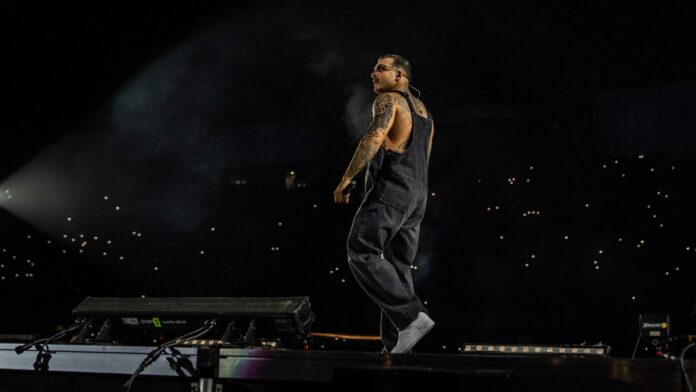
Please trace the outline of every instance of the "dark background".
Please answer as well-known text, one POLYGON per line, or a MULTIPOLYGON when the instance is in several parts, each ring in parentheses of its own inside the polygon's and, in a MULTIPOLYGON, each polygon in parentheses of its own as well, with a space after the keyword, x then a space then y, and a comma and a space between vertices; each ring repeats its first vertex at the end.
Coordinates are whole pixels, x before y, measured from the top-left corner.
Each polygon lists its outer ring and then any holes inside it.
POLYGON ((380 53, 399 53, 412 62, 413 82, 433 114, 437 128, 430 168, 430 197, 414 271, 417 290, 438 325, 419 347, 421 351, 451 352, 464 342, 611 344, 616 356, 630 356, 637 335, 639 313, 671 313, 675 334, 694 333, 696 243, 693 181, 696 173, 696 75, 694 7, 687 2, 651 3, 597 1, 573 5, 558 2, 472 1, 456 5, 402 2, 259 2, 249 3, 110 3, 81 6, 12 2, 2 7, 4 28, 0 170, 0 287, 2 302, 0 333, 49 333, 70 321, 70 311, 86 296, 310 296, 316 317, 314 331, 377 334, 379 311, 355 282, 346 265, 345 240, 362 191, 361 180, 349 206, 332 204, 332 193, 369 121, 372 98, 370 73, 380 53))

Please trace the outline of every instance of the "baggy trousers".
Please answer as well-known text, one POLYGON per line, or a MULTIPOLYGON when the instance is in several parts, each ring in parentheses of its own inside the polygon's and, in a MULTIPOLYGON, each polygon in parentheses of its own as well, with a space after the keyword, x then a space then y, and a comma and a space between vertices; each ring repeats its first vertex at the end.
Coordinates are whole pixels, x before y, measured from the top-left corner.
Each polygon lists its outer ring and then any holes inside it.
POLYGON ((393 203, 380 195, 389 193, 390 183, 382 182, 377 188, 385 192, 369 192, 356 213, 347 241, 348 259, 349 265, 358 283, 368 295, 381 309, 380 331, 381 339, 386 349, 390 351, 395 346, 398 339, 398 331, 404 328, 417 318, 419 312, 427 312, 421 301, 414 291, 412 268, 417 249, 421 222, 425 212, 427 201, 427 190, 409 193, 406 200, 400 199, 400 203, 393 203))

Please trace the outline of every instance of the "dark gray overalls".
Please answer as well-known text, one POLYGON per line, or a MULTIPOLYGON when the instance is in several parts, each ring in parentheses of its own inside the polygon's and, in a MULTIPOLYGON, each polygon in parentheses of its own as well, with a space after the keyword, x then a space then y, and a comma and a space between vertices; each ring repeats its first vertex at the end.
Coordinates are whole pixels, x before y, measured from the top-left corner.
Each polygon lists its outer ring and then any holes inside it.
POLYGON ((407 99, 413 120, 413 126, 405 152, 401 154, 381 148, 368 165, 365 182, 366 194, 354 218, 347 242, 348 263, 359 284, 381 309, 381 338, 387 350, 391 351, 398 338, 398 330, 403 329, 416 319, 419 312, 428 312, 414 291, 411 269, 417 250, 420 227, 426 208, 428 180, 427 171, 428 159, 427 152, 432 123, 431 118, 423 118, 416 113, 407 93, 398 92, 407 99))

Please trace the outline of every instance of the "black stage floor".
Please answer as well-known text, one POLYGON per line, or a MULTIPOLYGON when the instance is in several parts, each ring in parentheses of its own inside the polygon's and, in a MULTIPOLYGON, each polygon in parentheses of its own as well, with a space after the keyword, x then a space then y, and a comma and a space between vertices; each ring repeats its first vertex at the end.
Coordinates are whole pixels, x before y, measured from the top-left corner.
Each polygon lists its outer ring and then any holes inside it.
MULTIPOLYGON (((215 362, 217 366, 216 391, 269 391, 282 390, 319 391, 347 390, 360 392, 369 391, 439 390, 456 391, 684 391, 682 371, 678 362, 661 359, 582 358, 460 354, 417 354, 393 355, 370 352, 356 352, 220 348, 215 362)), ((38 352, 30 350, 19 355, 14 352, 15 344, 1 343, 0 348, 0 392, 31 391, 119 391, 128 376, 153 347, 81 345, 50 345, 52 353, 48 372, 38 373, 32 369, 38 352)), ((180 347, 173 353, 169 351, 148 368, 135 382, 132 391, 189 391, 197 389, 199 349, 194 347, 180 347)), ((696 379, 696 360, 687 360, 686 364, 692 384, 696 379)))

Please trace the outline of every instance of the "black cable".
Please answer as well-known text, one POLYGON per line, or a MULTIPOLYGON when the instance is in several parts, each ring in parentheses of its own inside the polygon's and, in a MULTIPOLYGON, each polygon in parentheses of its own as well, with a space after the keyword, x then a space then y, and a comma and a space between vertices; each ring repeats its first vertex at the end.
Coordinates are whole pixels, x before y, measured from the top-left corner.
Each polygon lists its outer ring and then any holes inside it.
POLYGON ((130 391, 132 384, 140 373, 146 369, 150 364, 154 363, 164 350, 174 344, 184 342, 202 335, 207 332, 211 328, 204 326, 170 341, 162 344, 150 352, 144 359, 122 388, 122 392, 130 391), (202 333, 198 333, 204 329, 205 329, 202 333))
POLYGON ((636 353, 641 337, 640 333, 639 331, 639 336, 635 346, 634 349, 633 354, 631 358, 633 360, 635 357, 636 353))
POLYGON ((419 90, 414 86, 409 84, 409 86, 408 87, 414 90, 418 93, 417 98, 420 98, 421 93, 420 90, 419 90))
POLYGON ((154 363, 161 353, 168 347, 174 344, 192 339, 201 335, 209 330, 209 326, 207 330, 204 324, 204 326, 174 339, 164 343, 157 347, 149 353, 124 385, 121 391, 129 391, 136 377, 151 364, 154 363), (199 334, 202 329, 206 330, 199 334))
POLYGON ((45 347, 50 342, 61 338, 66 335, 81 327, 82 327, 83 322, 79 321, 76 324, 65 330, 57 333, 50 337, 36 340, 32 342, 19 346, 15 347, 15 351, 18 355, 22 353, 31 347, 36 345, 37 350, 42 350, 39 345, 41 344, 45 347))
POLYGON ((686 369, 684 361, 684 357, 687 351, 693 347, 696 346, 696 342, 692 342, 692 343, 686 346, 682 351, 680 357, 681 370, 682 370, 686 384, 688 392, 693 392, 693 391, 686 369))
POLYGON ((65 336, 82 327, 83 322, 79 319, 76 324, 65 330, 57 333, 50 337, 36 340, 30 343, 15 347, 15 352, 19 355, 21 354, 31 347, 35 346, 37 353, 36 359, 34 363, 34 370, 42 372, 48 371, 48 365, 51 358, 51 352, 48 344, 65 336))
POLYGON ((121 392, 129 392, 133 383, 140 373, 146 369, 150 364, 154 363, 164 350, 171 346, 184 343, 190 340, 195 339, 205 334, 215 327, 216 323, 216 320, 206 320, 202 327, 162 344, 150 352, 141 363, 136 370, 126 382, 123 386, 121 392))

